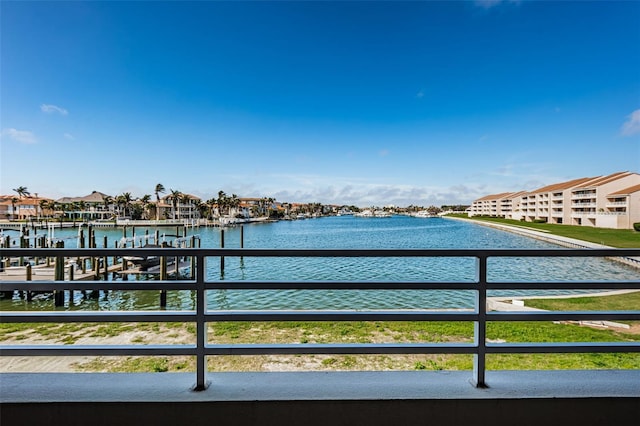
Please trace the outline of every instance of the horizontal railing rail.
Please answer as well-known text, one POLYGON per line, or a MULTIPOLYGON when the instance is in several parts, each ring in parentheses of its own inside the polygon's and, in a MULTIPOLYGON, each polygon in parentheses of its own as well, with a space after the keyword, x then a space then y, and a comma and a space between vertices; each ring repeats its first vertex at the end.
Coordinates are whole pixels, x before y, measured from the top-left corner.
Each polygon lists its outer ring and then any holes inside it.
POLYGON ((195 292, 195 310, 115 311, 3 311, 0 317, 1 323, 151 322, 182 322, 196 324, 196 344, 142 345, 40 345, 10 344, 0 345, 0 356, 135 355, 196 356, 196 389, 206 389, 206 357, 219 355, 314 354, 467 354, 474 356, 473 382, 480 387, 485 386, 486 354, 614 352, 640 352, 640 342, 571 342, 491 343, 486 336, 487 323, 493 321, 511 322, 526 321, 640 320, 640 311, 579 311, 567 312, 545 311, 487 311, 487 290, 640 290, 640 280, 580 281, 488 281, 487 275, 490 264, 489 259, 531 257, 575 258, 579 257, 620 258, 640 257, 640 249, 353 249, 201 249, 179 248, 61 249, 7 248, 0 251, 1 258, 51 258, 147 256, 194 258, 192 279, 135 281, 95 281, 25 280, 13 274, 0 279, 0 291, 121 290, 186 290, 195 292), (206 261, 226 257, 356 258, 361 257, 400 258, 429 258, 438 257, 475 259, 475 278, 471 280, 449 281, 326 280, 277 281, 267 280, 205 280, 206 261), (228 321, 465 321, 474 323, 473 342, 435 343, 336 343, 326 344, 306 343, 284 344, 214 344, 207 341, 207 324, 228 321), (474 308, 464 310, 388 310, 207 310, 207 291, 220 289, 249 290, 467 290, 475 293, 474 308))

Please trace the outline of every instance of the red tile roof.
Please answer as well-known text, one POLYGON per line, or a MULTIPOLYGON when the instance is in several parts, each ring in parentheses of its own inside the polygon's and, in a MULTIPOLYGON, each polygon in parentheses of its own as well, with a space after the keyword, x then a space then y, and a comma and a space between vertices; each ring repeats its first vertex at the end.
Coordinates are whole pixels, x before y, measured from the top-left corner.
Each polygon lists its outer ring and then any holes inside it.
POLYGON ((552 184, 532 191, 528 194, 535 194, 540 193, 553 192, 568 189, 576 186, 588 181, 592 180, 597 178, 589 177, 591 178, 581 178, 559 183, 552 184))
POLYGON ((627 171, 625 172, 619 172, 615 173, 605 176, 594 179, 584 183, 584 184, 579 187, 580 189, 585 188, 591 188, 599 186, 616 180, 627 176, 632 174, 627 171))
POLYGON ((640 192, 640 184, 638 184, 615 192, 610 194, 608 194, 608 196, 617 195, 629 195, 636 192, 640 192))
POLYGON ((504 192, 506 193, 503 193, 488 195, 484 197, 478 199, 475 201, 482 201, 497 200, 509 195, 513 193, 508 192, 504 192))

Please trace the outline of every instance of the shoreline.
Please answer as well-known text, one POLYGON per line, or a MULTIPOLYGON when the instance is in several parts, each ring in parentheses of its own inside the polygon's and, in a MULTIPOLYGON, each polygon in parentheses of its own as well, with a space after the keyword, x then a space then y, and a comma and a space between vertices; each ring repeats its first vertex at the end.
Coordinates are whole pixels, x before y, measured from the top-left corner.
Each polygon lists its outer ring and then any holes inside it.
MULTIPOLYGON (((517 234, 564 247, 572 248, 591 249, 609 249, 614 247, 557 235, 524 227, 495 223, 479 220, 475 220, 449 216, 442 216, 442 218, 463 221, 489 227, 500 230, 517 234)), ((627 265, 636 269, 640 269, 640 258, 632 257, 613 257, 608 259, 627 265)))

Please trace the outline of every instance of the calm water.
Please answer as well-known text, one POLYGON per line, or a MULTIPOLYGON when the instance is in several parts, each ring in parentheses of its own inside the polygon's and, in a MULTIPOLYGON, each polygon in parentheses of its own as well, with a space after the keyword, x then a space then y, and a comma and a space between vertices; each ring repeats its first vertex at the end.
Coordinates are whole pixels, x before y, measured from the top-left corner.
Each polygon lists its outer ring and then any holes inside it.
MULTIPOLYGON (((244 248, 558 248, 547 243, 463 221, 435 218, 424 219, 399 216, 388 218, 360 218, 345 216, 306 220, 244 225, 244 248)), ((218 258, 208 261, 207 280, 306 280, 473 281, 475 274, 475 261, 471 258, 343 258, 236 258, 228 257, 225 261, 225 270, 222 276, 218 258)), ((219 290, 207 292, 209 309, 401 309, 468 308, 473 306, 473 291, 431 291, 403 290, 391 291, 355 290, 219 290)), ((511 258, 490 260, 488 277, 490 281, 575 280, 640 280, 640 271, 607 260, 594 258, 562 258, 546 259, 511 258)), ((158 309, 158 292, 131 291, 103 294, 97 299, 84 299, 78 291, 73 301, 67 301, 66 309, 158 309)), ((45 298, 29 303, 15 297, 0 301, 1 310, 30 309, 52 309, 52 300, 45 298)), ((175 291, 168 294, 168 309, 193 309, 194 303, 191 293, 175 291)), ((191 232, 200 236, 202 247, 220 247, 220 230, 216 228, 198 228, 191 232)), ((104 234, 108 236, 109 246, 122 237, 122 229, 96 229, 96 241, 102 242, 104 234)), ((225 233, 225 248, 240 247, 240 228, 226 228, 225 233)), ((77 230, 56 231, 56 237, 66 237, 66 247, 76 247, 77 230)), ((535 292, 511 291, 491 294, 511 296, 541 294, 566 294, 568 291, 543 291, 535 292)), ((136 228, 136 233, 143 236, 145 228, 136 228)), ((160 228, 160 233, 175 233, 166 228, 160 228)))

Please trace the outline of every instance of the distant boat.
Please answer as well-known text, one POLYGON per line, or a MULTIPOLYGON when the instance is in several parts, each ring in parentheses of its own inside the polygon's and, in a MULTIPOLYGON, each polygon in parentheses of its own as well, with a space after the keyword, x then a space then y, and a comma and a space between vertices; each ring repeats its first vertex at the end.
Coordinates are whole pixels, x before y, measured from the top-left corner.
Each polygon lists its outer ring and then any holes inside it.
MULTIPOLYGON (((133 264, 142 271, 145 271, 149 268, 157 266, 160 264, 160 256, 123 256, 123 259, 133 264)), ((161 247, 160 245, 146 244, 143 248, 157 248, 161 247)))
POLYGON ((389 212, 381 210, 372 210, 368 209, 358 213, 353 214, 357 217, 374 218, 385 218, 393 216, 389 212))
POLYGON ((122 258, 133 264, 142 271, 145 271, 152 267, 158 266, 160 263, 160 257, 156 256, 138 257, 130 256, 126 256, 122 258))
POLYGON ((243 220, 238 218, 226 216, 223 216, 219 218, 219 222, 220 226, 232 226, 242 222, 243 220))
POLYGON ((369 210, 364 210, 360 212, 354 214, 354 216, 359 217, 364 217, 368 218, 370 217, 374 217, 373 211, 369 210))
POLYGON ((425 210, 412 214, 413 217, 420 218, 435 218, 439 216, 435 214, 432 214, 429 212, 425 210))

